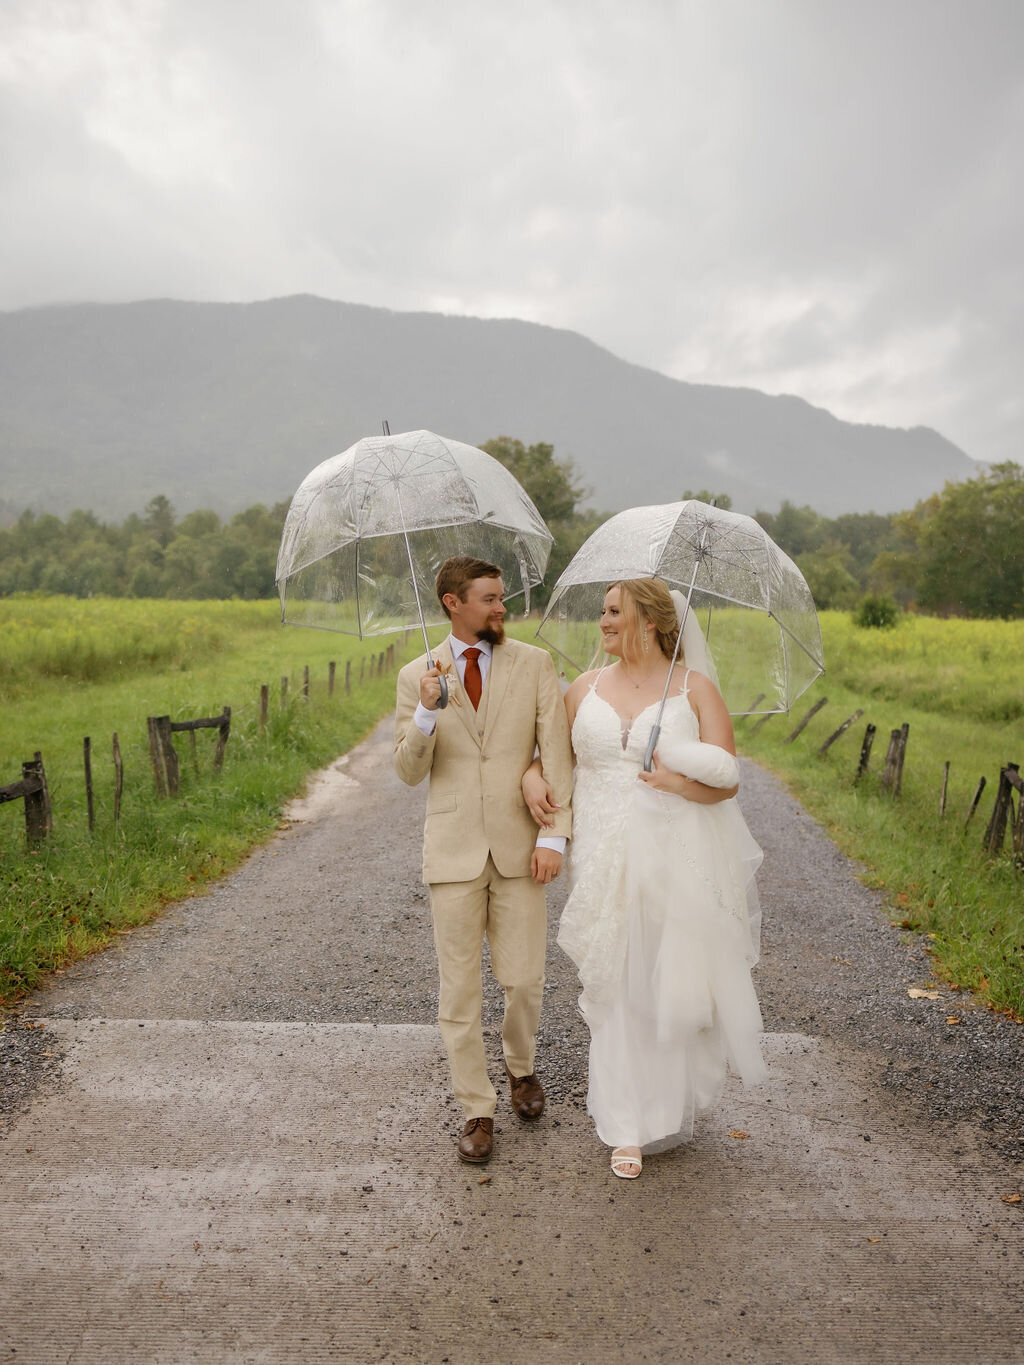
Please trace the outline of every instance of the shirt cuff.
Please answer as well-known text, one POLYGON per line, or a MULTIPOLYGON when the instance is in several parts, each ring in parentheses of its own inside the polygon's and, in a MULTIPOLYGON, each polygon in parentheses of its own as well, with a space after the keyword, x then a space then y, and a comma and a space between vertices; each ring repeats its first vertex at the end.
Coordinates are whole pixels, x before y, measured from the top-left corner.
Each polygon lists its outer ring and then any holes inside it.
POLYGON ((433 735, 437 722, 436 711, 432 711, 425 707, 422 702, 418 702, 413 718, 417 729, 426 737, 433 735))
POLYGON ((567 840, 567 836, 539 836, 536 841, 536 847, 550 849, 563 855, 567 840))

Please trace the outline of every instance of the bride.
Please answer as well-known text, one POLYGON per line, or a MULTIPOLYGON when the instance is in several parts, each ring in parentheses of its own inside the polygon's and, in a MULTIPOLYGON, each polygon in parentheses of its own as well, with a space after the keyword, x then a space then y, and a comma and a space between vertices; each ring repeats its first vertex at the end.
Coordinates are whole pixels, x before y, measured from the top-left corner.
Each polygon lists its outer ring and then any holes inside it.
MULTIPOLYGON (((562 915, 558 943, 577 965, 582 992, 579 1004, 591 1033, 587 1106, 602 1141, 612 1148, 611 1169, 621 1179, 640 1176, 643 1156, 691 1139, 695 1112, 717 1101, 729 1068, 750 1085, 765 1079, 760 1050, 761 1016, 749 973, 758 956, 759 916, 753 878, 762 857, 735 803, 739 775, 731 723, 693 614, 686 613, 680 662, 672 668, 682 597, 656 578, 617 582, 607 589, 600 623, 605 651, 618 661, 577 677, 565 697, 576 763, 569 863, 570 895, 562 915), (643 756, 671 668, 667 699, 651 773, 643 771, 643 756)), ((537 824, 547 826, 555 809, 537 760, 523 777, 523 795, 537 824)))

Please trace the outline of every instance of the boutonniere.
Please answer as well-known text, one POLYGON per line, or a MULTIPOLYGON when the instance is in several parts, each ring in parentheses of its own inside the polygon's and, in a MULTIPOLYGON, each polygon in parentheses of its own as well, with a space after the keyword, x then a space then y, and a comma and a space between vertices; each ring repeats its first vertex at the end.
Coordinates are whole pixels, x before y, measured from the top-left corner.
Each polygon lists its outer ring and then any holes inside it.
POLYGON ((449 663, 444 663, 439 660, 435 659, 435 665, 440 675, 445 677, 448 687, 449 702, 457 706, 462 706, 462 701, 458 688, 459 678, 453 664, 449 663))

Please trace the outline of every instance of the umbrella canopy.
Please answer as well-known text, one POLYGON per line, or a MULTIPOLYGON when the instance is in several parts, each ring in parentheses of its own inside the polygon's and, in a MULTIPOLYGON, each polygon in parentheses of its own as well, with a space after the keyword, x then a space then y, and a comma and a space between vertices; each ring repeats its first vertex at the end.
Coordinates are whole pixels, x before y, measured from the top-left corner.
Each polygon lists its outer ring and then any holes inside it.
POLYGON ((657 576, 687 594, 714 659, 723 696, 732 715, 786 711, 824 670, 820 630, 811 593, 800 571, 752 518, 693 500, 662 505, 638 507, 617 514, 598 527, 578 551, 557 582, 537 633, 579 671, 594 666, 602 654, 598 623, 607 584, 619 580, 657 576))
POLYGON ((542 581, 553 541, 544 521, 516 479, 496 460, 475 447, 421 430, 364 439, 314 468, 300 484, 287 513, 278 559, 277 579, 284 622, 325 628, 362 637, 447 621, 435 595, 436 574, 444 559, 464 553, 499 565, 509 598, 523 593, 528 611, 530 589, 542 581))

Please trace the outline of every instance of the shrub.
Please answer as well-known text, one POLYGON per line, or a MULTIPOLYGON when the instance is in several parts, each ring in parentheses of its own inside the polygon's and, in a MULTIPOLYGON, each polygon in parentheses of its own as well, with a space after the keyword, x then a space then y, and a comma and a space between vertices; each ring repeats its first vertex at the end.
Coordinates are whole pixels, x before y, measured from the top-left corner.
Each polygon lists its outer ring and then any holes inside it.
POLYGON ((896 625, 899 617, 899 607, 890 595, 867 594, 862 599, 853 617, 855 624, 863 628, 890 629, 896 625))

